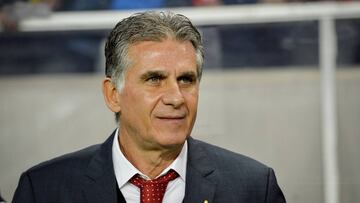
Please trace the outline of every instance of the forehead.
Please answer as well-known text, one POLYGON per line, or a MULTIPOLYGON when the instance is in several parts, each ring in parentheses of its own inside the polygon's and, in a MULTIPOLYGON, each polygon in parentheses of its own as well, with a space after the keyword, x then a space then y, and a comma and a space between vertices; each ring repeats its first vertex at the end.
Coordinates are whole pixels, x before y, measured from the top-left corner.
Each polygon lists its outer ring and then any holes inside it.
POLYGON ((129 45, 128 52, 128 58, 131 64, 129 68, 132 69, 155 69, 153 68, 162 69, 187 69, 187 71, 192 70, 196 71, 196 54, 195 49, 190 41, 180 41, 172 39, 167 39, 162 41, 145 41, 139 42, 129 45))
POLYGON ((171 38, 166 38, 166 39, 155 41, 152 40, 140 41, 133 43, 129 44, 128 49, 128 53, 131 54, 136 54, 133 52, 143 52, 143 53, 156 50, 163 50, 167 52, 168 53, 173 53, 178 52, 184 55, 184 56, 188 54, 189 55, 195 54, 195 49, 191 42, 189 41, 182 41, 171 38))

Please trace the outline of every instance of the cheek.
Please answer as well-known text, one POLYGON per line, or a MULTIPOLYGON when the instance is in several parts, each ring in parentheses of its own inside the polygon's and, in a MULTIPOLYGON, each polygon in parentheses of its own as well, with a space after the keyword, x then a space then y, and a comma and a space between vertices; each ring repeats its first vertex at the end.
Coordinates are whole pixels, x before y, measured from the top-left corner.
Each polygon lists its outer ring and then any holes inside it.
POLYGON ((123 107, 127 109, 124 109, 124 113, 126 110, 127 112, 131 111, 132 113, 130 114, 135 114, 134 116, 139 118, 143 120, 149 119, 152 112, 156 105, 159 100, 160 96, 157 94, 139 89, 134 89, 130 92, 124 92, 124 103, 123 107))
POLYGON ((188 107, 191 114, 196 114, 198 103, 198 91, 193 91, 195 92, 189 92, 191 93, 184 94, 187 104, 188 107))
POLYGON ((122 93, 120 102, 121 104, 121 111, 123 115, 127 117, 127 119, 131 120, 133 122, 139 115, 138 111, 142 111, 141 106, 142 102, 139 100, 143 97, 141 97, 136 89, 124 88, 122 93))

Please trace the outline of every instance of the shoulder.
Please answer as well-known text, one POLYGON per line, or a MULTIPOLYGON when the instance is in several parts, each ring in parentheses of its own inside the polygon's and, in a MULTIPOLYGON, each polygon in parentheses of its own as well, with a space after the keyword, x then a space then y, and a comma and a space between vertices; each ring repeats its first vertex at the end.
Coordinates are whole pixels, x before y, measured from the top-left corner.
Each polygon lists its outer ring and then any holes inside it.
POLYGON ((236 153, 226 149, 194 139, 189 139, 189 148, 195 149, 195 153, 204 154, 203 157, 207 159, 209 163, 215 167, 218 175, 224 178, 228 177, 241 179, 243 181, 249 181, 255 183, 259 181, 262 182, 266 182, 270 174, 274 172, 270 167, 254 159, 244 155, 236 153))
POLYGON ((80 189, 82 186, 84 181, 82 181, 88 164, 94 155, 99 149, 99 145, 95 145, 79 151, 67 154, 41 163, 27 170, 21 175, 18 186, 15 192, 13 201, 14 203, 23 202, 40 202, 77 202, 72 200, 72 198, 81 199, 81 195, 80 189), (69 196, 67 193, 62 193, 66 191, 72 191, 72 193, 77 195, 69 196), (66 201, 60 201, 60 199, 64 199, 66 201))
POLYGON ((15 202, 36 202, 49 202, 82 202, 83 197, 81 192, 82 188, 87 187, 93 176, 105 174, 104 170, 107 169, 111 170, 112 162, 112 158, 111 153, 113 136, 112 134, 104 143, 88 147, 78 151, 63 155, 58 157, 41 163, 29 169, 22 174, 20 178, 19 183, 14 195, 15 202), (31 197, 34 201, 30 201, 31 197))
POLYGON ((214 163, 219 167, 224 167, 231 166, 231 168, 238 167, 243 168, 264 170, 268 170, 270 168, 269 167, 262 163, 254 159, 244 155, 237 153, 231 151, 202 141, 194 139, 190 139, 188 144, 193 146, 192 147, 202 150, 206 153, 210 160, 214 163))
POLYGON ((94 145, 89 147, 88 147, 81 150, 66 154, 52 159, 41 163, 32 167, 25 172, 28 175, 33 178, 38 178, 42 179, 45 177, 53 178, 61 176, 64 177, 70 177, 75 175, 79 175, 84 172, 84 170, 94 155, 96 154, 100 147, 100 145, 94 145))
POLYGON ((62 175, 72 175, 70 174, 76 175, 79 173, 83 174, 86 170, 90 163, 94 162, 98 162, 107 163, 111 160, 112 144, 114 137, 114 132, 104 143, 100 144, 93 145, 77 151, 63 155, 41 163, 29 169, 25 173, 34 175, 39 174, 44 175, 48 174, 52 174, 55 172, 59 173, 62 175))
POLYGON ((207 179, 217 185, 217 202, 285 202, 284 197, 278 185, 273 169, 258 161, 246 156, 197 140, 190 138, 188 144, 189 142, 188 161, 189 159, 193 168, 199 171, 205 170, 208 171, 207 179))

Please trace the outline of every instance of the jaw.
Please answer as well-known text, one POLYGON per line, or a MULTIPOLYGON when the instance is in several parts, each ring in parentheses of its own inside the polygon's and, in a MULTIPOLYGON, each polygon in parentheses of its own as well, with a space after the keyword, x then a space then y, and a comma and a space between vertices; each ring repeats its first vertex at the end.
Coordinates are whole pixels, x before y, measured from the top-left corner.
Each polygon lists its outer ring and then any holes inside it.
POLYGON ((187 117, 175 118, 170 118, 166 117, 168 118, 155 118, 152 123, 154 136, 160 144, 164 144, 163 145, 167 143, 171 145, 172 144, 183 144, 187 138, 190 134, 192 126, 190 125, 192 124, 187 117))

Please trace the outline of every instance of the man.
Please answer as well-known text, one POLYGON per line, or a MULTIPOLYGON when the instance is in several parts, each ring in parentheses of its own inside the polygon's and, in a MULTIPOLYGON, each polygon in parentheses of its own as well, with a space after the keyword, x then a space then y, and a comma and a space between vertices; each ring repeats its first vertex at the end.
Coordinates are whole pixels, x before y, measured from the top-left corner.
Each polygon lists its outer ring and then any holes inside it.
POLYGON ((103 144, 90 147, 83 150, 54 159, 34 167, 23 173, 13 199, 14 203, 23 202, 104 202, 108 203, 123 202, 250 202, 286 202, 277 182, 273 170, 262 164, 251 159, 191 138, 190 134, 195 121, 203 60, 203 49, 199 32, 185 16, 166 13, 145 12, 134 15, 119 22, 111 32, 105 48, 106 62, 106 77, 103 82, 103 92, 106 104, 115 114, 119 127, 103 144))

